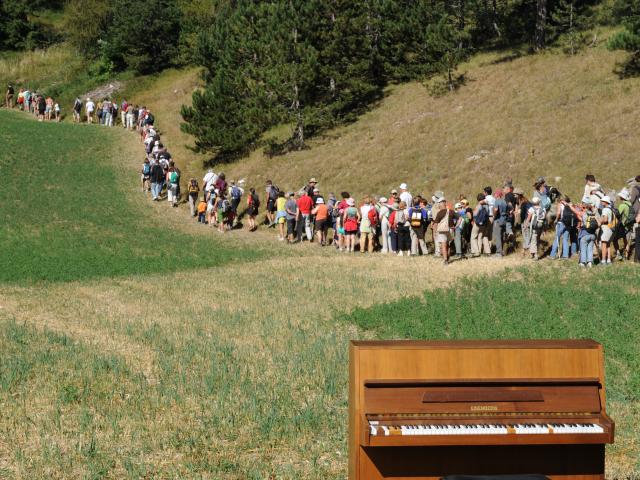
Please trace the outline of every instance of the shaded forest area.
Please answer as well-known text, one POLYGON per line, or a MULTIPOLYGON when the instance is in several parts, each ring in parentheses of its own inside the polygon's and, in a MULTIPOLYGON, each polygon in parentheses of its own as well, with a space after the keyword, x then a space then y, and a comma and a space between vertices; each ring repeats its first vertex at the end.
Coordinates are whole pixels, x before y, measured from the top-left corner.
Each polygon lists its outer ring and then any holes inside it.
POLYGON ((4 0, 0 7, 0 50, 40 49, 64 41, 92 63, 92 73, 109 77, 125 71, 135 74, 153 74, 171 66, 201 65, 204 88, 193 93, 193 104, 182 108, 183 130, 194 137, 196 151, 211 153, 218 161, 236 157, 263 143, 272 155, 305 147, 305 138, 354 119, 382 97, 385 86, 394 83, 437 77, 441 93, 453 90, 465 82, 457 70, 458 65, 475 52, 490 49, 511 49, 523 54, 535 53, 553 47, 573 56, 590 43, 588 32, 600 24, 617 28, 608 47, 630 51, 627 62, 618 67, 621 75, 635 75, 640 69, 640 0, 291 0, 269 1, 247 0, 101 0, 36 1, 4 0), (286 139, 269 138, 269 130, 285 124, 290 132, 286 139))

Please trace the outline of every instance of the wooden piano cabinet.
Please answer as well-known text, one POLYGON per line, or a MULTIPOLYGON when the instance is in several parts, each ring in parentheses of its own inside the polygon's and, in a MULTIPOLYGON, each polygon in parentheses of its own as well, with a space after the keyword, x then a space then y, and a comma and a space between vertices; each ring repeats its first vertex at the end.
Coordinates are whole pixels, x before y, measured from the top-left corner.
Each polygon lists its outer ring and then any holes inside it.
POLYGON ((606 414, 603 346, 592 340, 539 340, 475 341, 351 341, 349 358, 349 480, 403 479, 410 480, 439 479, 446 475, 542 474, 554 480, 604 479, 605 443, 612 443, 615 425, 606 414), (564 433, 559 437, 553 434, 536 436, 492 435, 447 437, 391 436, 369 435, 369 420, 391 421, 394 425, 411 424, 486 424, 494 422, 553 424, 554 420, 574 424, 596 424, 605 429, 600 433, 564 433))
POLYGON ((380 480, 384 479, 403 480, 436 480, 448 475, 459 474, 476 475, 527 474, 543 474, 553 480, 604 480, 604 445, 549 445, 521 446, 505 445, 499 446, 415 447, 361 447, 359 478, 363 480, 380 480))

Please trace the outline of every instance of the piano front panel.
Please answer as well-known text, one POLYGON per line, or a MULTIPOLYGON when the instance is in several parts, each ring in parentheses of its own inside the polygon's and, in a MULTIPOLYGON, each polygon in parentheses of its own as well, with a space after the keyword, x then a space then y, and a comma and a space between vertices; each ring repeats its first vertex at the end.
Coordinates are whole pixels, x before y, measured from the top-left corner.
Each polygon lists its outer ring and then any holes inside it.
POLYGON ((396 480, 438 480, 447 475, 462 474, 472 472, 476 475, 496 475, 541 473, 541 466, 550 480, 604 480, 604 446, 597 444, 591 445, 531 445, 473 446, 427 447, 407 446, 402 448, 394 447, 360 447, 360 459, 359 478, 369 480, 391 479, 396 480))

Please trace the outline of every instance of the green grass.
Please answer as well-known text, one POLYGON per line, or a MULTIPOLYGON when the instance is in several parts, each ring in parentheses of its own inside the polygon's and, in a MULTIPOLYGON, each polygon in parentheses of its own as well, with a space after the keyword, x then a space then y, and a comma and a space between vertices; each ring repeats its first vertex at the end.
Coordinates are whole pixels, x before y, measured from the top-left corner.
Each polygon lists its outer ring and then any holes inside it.
POLYGON ((0 156, 0 166, 5 181, 0 193, 3 215, 0 233, 0 282, 64 281, 121 275, 174 271, 219 265, 232 260, 257 258, 258 253, 216 242, 212 238, 178 232, 144 208, 143 202, 131 203, 124 192, 131 187, 137 177, 133 171, 127 171, 131 176, 123 179, 115 166, 122 161, 116 135, 124 132, 111 132, 95 127, 40 123, 20 114, 1 111, 0 142, 3 146, 0 156))
POLYGON ((458 282, 453 288, 440 289, 397 301, 378 305, 366 309, 358 308, 341 318, 375 334, 379 338, 444 339, 521 339, 591 338, 603 344, 605 349, 606 387, 609 412, 618 423, 617 444, 611 450, 613 456, 625 450, 637 473, 640 468, 640 451, 627 451, 640 440, 637 426, 640 416, 640 333, 637 320, 640 309, 640 297, 637 290, 638 269, 636 265, 597 268, 589 271, 579 271, 577 265, 564 265, 560 268, 532 268, 509 271, 501 275, 458 282))

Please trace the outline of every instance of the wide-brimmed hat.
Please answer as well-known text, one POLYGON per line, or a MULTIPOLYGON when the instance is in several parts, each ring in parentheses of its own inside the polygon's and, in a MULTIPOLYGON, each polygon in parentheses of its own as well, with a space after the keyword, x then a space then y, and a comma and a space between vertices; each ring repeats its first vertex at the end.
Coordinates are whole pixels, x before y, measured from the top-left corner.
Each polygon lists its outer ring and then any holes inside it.
POLYGON ((518 195, 524 195, 524 191, 520 188, 518 187, 513 189, 513 194, 518 195))
POLYGON ((454 207, 456 209, 460 209, 462 206, 463 205, 459 202, 455 204, 454 207))
POLYGON ((624 200, 629 200, 630 196, 630 192, 629 191, 627 188, 623 188, 618 194, 618 196, 624 200))
POLYGON ((324 204, 324 199, 322 197, 318 197, 316 200, 316 204, 324 204))
POLYGON ((355 199, 352 198, 348 198, 346 202, 348 206, 354 206, 355 204, 355 199))
POLYGON ((582 199, 582 203, 586 205, 592 205, 593 203, 591 199, 587 196, 584 196, 582 199))
POLYGON ((310 179, 308 183, 318 183, 315 177, 313 177, 311 178, 310 179))
POLYGON ((396 189, 392 189, 391 192, 391 194, 397 194, 398 192, 396 189))
POLYGON ((313 193, 318 193, 320 192, 319 189, 315 188, 313 189, 313 193))
POLYGON ((400 189, 405 190, 408 188, 407 184, 405 183, 401 183, 399 187, 400 189))
POLYGON ((290 197, 295 195, 295 193, 291 191, 289 192, 287 192, 287 196, 288 196, 290 197))
POLYGON ((539 205, 540 203, 540 199, 539 197, 535 197, 531 199, 531 203, 535 205, 539 205))
POLYGON ((379 203, 385 203, 389 200, 385 197, 383 196, 379 198, 379 203))
POLYGON ((600 202, 605 202, 603 203, 611 204, 611 200, 610 197, 605 195, 605 196, 600 199, 600 202))

